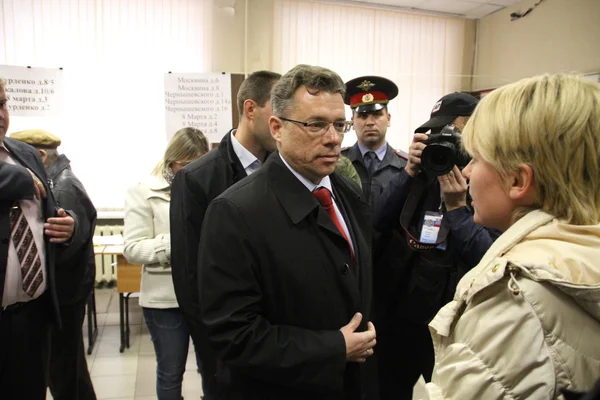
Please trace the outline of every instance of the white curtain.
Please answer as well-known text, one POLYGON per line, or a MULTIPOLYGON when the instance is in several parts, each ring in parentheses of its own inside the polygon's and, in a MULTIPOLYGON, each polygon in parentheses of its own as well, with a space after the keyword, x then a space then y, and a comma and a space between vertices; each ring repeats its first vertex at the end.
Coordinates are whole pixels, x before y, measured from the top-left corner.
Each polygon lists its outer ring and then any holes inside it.
MULTIPOLYGON (((411 141, 415 128, 426 121, 435 102, 445 94, 461 90, 465 35, 467 21, 462 19, 423 15, 359 6, 310 2, 298 0, 275 0, 274 23, 274 69, 285 72, 297 64, 319 65, 336 71, 344 81, 363 75, 380 75, 394 81, 399 88, 399 95, 388 104, 392 117, 386 137, 392 146, 406 151, 411 141)), ((343 145, 352 145, 356 140, 355 134, 348 133, 343 145)))
POLYGON ((65 85, 64 115, 53 118, 12 117, 9 132, 32 128, 46 129, 60 137, 64 144, 58 149, 71 159, 73 170, 86 187, 97 208, 122 208, 126 188, 150 173, 164 152, 166 142, 163 81, 165 72, 210 72, 212 63, 212 0, 0 0, 0 64, 39 67, 62 67, 65 85))

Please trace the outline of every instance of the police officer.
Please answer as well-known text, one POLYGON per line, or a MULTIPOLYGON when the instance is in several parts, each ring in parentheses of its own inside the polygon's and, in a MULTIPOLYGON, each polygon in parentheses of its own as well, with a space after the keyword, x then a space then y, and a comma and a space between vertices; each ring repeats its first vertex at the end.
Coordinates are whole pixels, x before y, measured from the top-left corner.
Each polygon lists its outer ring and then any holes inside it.
POLYGON ((362 76, 346 82, 346 88, 345 103, 352 108, 352 119, 357 136, 357 142, 352 146, 343 150, 342 154, 351 160, 360 177, 365 198, 371 205, 373 210, 383 189, 391 179, 405 168, 407 157, 405 153, 395 151, 386 141, 386 133, 390 124, 391 116, 386 105, 398 95, 398 87, 391 81, 385 78, 376 76, 362 76))

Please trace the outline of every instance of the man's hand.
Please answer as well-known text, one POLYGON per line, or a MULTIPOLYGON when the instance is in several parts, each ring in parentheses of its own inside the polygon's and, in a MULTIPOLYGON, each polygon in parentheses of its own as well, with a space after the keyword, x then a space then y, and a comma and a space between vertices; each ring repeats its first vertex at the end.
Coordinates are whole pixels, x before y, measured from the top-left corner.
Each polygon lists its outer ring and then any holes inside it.
POLYGON ((26 169, 31 175, 33 179, 34 189, 34 194, 36 199, 39 200, 42 198, 46 198, 47 194, 44 185, 30 169, 26 169))
POLYGON ((346 357, 347 361, 354 362, 364 363, 367 357, 371 356, 374 352, 373 348, 376 343, 376 333, 374 325, 370 322, 368 322, 368 330, 365 332, 355 332, 362 320, 362 314, 356 313, 348 324, 340 329, 344 337, 346 348, 346 357))
POLYGON ((442 198, 446 206, 446 210, 450 211, 467 205, 467 200, 466 195, 468 188, 468 186, 465 180, 457 166, 454 166, 452 170, 448 174, 437 177, 441 187, 442 198))
POLYGON ((56 243, 62 243, 68 241, 71 237, 73 233, 74 229, 74 222, 73 218, 66 213, 64 209, 60 208, 57 213, 58 217, 48 218, 44 226, 45 230, 45 234, 51 237, 49 242, 56 243))
POLYGON ((422 134, 415 134, 413 138, 413 142, 409 148, 408 156, 408 160, 405 168, 406 172, 412 177, 415 177, 419 171, 419 167, 421 163, 421 155, 423 151, 426 146, 427 145, 421 142, 428 140, 428 135, 420 133, 422 134))

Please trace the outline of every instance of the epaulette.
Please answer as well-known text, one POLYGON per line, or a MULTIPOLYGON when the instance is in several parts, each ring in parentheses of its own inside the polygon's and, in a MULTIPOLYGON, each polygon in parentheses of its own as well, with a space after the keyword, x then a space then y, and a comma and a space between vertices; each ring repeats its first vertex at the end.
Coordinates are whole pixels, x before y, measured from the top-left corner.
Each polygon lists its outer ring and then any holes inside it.
POLYGON ((395 150, 395 154, 400 157, 406 160, 408 160, 408 154, 400 150, 395 150))

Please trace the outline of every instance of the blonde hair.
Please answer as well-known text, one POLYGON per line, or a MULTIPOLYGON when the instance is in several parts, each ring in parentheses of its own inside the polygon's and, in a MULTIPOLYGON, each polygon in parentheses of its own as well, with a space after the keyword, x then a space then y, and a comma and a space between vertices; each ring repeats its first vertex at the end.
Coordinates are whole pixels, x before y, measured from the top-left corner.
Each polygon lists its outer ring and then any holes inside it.
POLYGON ((4 77, 2 76, 0 76, 0 89, 5 89, 6 87, 6 81, 4 77))
POLYGON ((169 142, 163 158, 154 169, 152 174, 156 176, 160 176, 171 168, 172 164, 178 162, 190 162, 198 158, 209 151, 209 145, 207 139, 201 131, 195 128, 187 127, 177 131, 169 142))
POLYGON ((493 166, 502 178, 506 179, 510 174, 518 171, 520 165, 529 165, 533 170, 536 199, 532 208, 539 208, 571 224, 582 225, 598 223, 600 218, 600 85, 582 79, 575 75, 559 74, 539 76, 522 80, 493 91, 481 101, 462 133, 462 141, 465 148, 471 154, 475 153, 485 161, 493 166))

